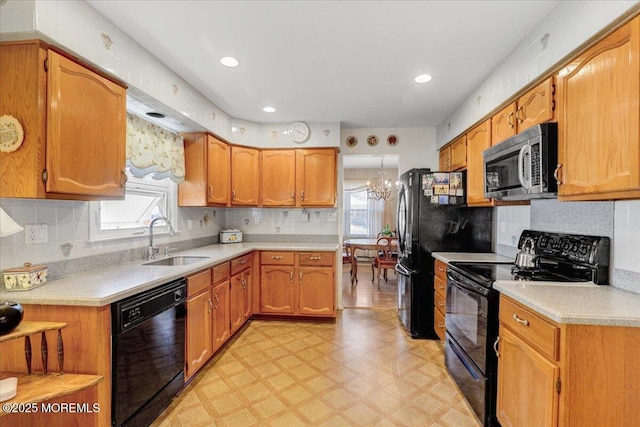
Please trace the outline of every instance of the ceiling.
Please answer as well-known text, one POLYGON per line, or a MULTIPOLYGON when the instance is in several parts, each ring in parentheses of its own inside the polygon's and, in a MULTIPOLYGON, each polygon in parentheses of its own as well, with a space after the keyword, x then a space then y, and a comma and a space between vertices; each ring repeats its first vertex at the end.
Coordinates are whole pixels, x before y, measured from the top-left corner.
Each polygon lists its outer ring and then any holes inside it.
POLYGON ((233 117, 261 123, 279 123, 300 120, 312 122, 341 122, 342 128, 421 127, 439 125, 552 9, 559 1, 215 1, 135 0, 123 1, 87 0, 90 4, 218 106, 233 117), (241 62, 237 68, 224 67, 218 60, 223 56, 233 56, 241 62), (414 77, 425 72, 433 76, 432 82, 420 84, 414 82, 414 77), (277 109, 274 113, 263 112, 262 108, 268 105, 277 109))
POLYGON ((382 165, 386 169, 398 169, 399 155, 342 155, 343 163, 343 169, 380 169, 382 165))

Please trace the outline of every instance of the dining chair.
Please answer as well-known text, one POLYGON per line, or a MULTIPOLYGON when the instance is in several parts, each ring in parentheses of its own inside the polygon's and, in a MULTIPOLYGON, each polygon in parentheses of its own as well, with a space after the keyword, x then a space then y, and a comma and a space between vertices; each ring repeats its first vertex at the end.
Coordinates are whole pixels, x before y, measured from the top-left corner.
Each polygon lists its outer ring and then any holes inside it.
POLYGON ((355 279, 356 284, 357 286, 357 278, 354 278, 354 277, 353 272, 353 267, 352 261, 357 263, 357 258, 354 254, 352 248, 348 246, 343 244, 343 250, 342 254, 343 266, 344 264, 348 264, 352 267, 350 268, 351 282, 352 286, 354 283, 354 279, 355 279))
POLYGON ((382 271, 386 283, 387 279, 387 268, 395 269, 397 258, 393 258, 391 248, 392 250, 391 242, 392 238, 386 237, 377 238, 375 254, 372 260, 372 275, 373 273, 372 283, 377 276, 377 281, 378 289, 380 289, 380 277, 382 271), (376 268, 377 270, 377 274, 375 274, 376 268))

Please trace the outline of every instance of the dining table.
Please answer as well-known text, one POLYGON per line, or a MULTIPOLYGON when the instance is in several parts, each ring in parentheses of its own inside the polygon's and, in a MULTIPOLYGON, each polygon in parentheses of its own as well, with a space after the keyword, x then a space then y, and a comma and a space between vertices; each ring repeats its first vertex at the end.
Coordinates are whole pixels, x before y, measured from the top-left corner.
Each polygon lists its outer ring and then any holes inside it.
MULTIPOLYGON (((357 274, 358 265, 355 251, 358 249, 365 251, 370 250, 376 250, 378 238, 354 238, 350 239, 347 239, 343 241, 344 246, 350 249, 351 273, 351 284, 358 283, 357 274)), ((397 238, 391 238, 391 252, 397 252, 397 238)))

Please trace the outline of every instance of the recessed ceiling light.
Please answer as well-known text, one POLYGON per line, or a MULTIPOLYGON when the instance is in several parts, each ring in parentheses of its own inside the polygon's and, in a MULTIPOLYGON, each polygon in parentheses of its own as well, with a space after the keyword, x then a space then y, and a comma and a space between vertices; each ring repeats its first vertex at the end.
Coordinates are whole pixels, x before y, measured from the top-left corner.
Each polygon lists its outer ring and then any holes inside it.
POLYGON ((269 106, 264 106, 262 110, 265 112, 270 113, 272 113, 276 111, 277 110, 273 107, 269 106))
POLYGON ((226 56, 227 57, 222 57, 220 60, 221 64, 228 67, 235 67, 239 65, 239 61, 235 58, 234 57, 226 56))
POLYGON ((428 82, 432 80, 432 76, 428 74, 421 74, 417 76, 416 76, 414 80, 417 83, 424 83, 428 82))
POLYGON ((151 111, 152 112, 148 112, 145 114, 151 117, 161 119, 166 117, 166 115, 162 113, 151 111))

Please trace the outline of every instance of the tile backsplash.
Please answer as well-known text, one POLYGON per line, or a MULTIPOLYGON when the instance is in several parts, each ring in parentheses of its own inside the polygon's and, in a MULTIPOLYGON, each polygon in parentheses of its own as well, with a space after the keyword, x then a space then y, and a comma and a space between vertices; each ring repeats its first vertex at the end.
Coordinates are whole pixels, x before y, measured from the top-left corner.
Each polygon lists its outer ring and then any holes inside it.
POLYGON ((497 221, 495 233, 496 241, 496 253, 512 257, 517 253, 517 245, 519 234, 522 230, 528 228, 541 231, 606 236, 611 239, 611 285, 620 288, 640 293, 640 200, 591 202, 560 202, 556 199, 545 199, 541 200, 532 200, 530 206, 506 206, 497 208, 497 221))
POLYGON ((337 208, 313 208, 305 209, 293 208, 289 209, 283 208, 268 209, 264 208, 231 208, 225 210, 225 228, 241 229, 245 234, 270 235, 338 235, 337 208))

